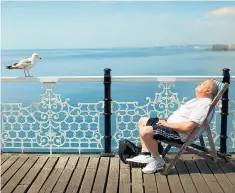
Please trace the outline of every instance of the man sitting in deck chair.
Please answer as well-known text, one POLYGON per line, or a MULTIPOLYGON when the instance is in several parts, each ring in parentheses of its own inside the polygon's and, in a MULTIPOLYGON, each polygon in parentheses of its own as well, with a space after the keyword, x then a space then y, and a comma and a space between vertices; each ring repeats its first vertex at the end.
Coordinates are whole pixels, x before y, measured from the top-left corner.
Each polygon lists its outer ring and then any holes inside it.
POLYGON ((200 127, 203 127, 203 124, 208 115, 209 109, 213 99, 217 95, 218 89, 217 84, 212 80, 208 80, 201 82, 195 89, 197 97, 187 102, 183 105, 170 116, 167 121, 156 118, 149 118, 147 117, 141 118, 138 124, 140 139, 142 146, 142 153, 135 157, 126 160, 130 162, 144 163, 148 164, 142 169, 143 173, 153 173, 157 171, 162 169, 165 164, 164 160, 159 154, 157 146, 158 142, 157 140, 163 140, 180 141, 184 142, 188 136, 191 131, 195 129, 200 129, 200 127), (151 156, 145 153, 146 152, 150 152, 151 156))

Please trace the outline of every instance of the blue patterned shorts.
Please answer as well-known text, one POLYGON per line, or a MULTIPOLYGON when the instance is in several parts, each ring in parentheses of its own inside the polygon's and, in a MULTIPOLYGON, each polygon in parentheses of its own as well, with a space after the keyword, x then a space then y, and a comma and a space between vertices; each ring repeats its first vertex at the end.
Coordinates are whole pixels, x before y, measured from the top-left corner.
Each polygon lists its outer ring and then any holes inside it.
POLYGON ((174 140, 178 141, 179 140, 181 141, 179 134, 175 131, 170 128, 166 127, 161 125, 162 126, 159 126, 156 124, 159 120, 159 118, 155 117, 157 118, 149 118, 149 119, 146 124, 146 126, 152 126, 153 128, 153 135, 154 139, 159 140, 174 140))

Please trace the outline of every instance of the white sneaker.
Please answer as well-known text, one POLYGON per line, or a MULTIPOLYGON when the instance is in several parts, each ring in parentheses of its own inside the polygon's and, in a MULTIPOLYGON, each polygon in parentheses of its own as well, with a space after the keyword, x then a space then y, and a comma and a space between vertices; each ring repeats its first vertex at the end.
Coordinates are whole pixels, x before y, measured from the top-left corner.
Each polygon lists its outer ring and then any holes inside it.
POLYGON ((155 159, 157 158, 152 158, 150 159, 148 164, 142 169, 143 173, 153 173, 159 170, 165 169, 164 168, 165 162, 160 156, 159 158, 155 159))
POLYGON ((132 162, 145 164, 150 162, 148 161, 151 160, 151 155, 147 153, 140 153, 139 155, 132 158, 129 158, 125 160, 128 162, 132 162))

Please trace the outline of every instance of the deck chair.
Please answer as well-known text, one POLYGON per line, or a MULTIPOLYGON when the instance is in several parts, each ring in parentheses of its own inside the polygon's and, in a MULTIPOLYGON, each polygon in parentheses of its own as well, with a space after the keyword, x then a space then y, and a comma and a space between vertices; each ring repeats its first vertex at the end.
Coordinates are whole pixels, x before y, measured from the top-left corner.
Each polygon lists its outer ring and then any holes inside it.
POLYGON ((228 83, 224 84, 215 80, 214 80, 217 85, 218 85, 219 89, 217 96, 214 99, 210 107, 207 118, 204 122, 205 127, 196 130, 196 129, 191 132, 185 141, 185 142, 180 141, 180 142, 171 141, 167 140, 161 140, 161 142, 163 142, 167 144, 167 146, 162 154, 163 159, 172 146, 179 148, 180 148, 179 152, 177 153, 175 157, 164 171, 163 174, 166 175, 170 172, 172 168, 184 152, 185 151, 195 154, 208 159, 212 159, 216 162, 218 161, 218 157, 233 165, 235 164, 227 157, 227 156, 216 151, 216 150, 212 135, 210 130, 209 119, 211 120, 213 115, 214 110, 215 112, 215 107, 218 102, 228 87, 228 83), (202 134, 205 130, 206 132, 210 147, 210 151, 205 145, 205 143, 202 134), (199 135, 200 136, 199 138, 201 146, 193 143, 198 137, 199 135))

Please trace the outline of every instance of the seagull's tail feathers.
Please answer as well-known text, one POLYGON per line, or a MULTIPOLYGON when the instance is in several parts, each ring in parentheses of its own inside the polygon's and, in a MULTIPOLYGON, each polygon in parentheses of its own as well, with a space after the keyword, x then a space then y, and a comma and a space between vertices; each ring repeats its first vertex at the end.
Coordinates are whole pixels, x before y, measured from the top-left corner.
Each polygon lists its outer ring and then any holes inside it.
POLYGON ((13 69, 19 69, 19 67, 17 67, 17 64, 19 63, 16 63, 8 66, 6 66, 6 69, 10 69, 8 70, 13 69))
POLYGON ((5 67, 7 68, 5 69, 12 69, 12 66, 10 65, 5 67))

